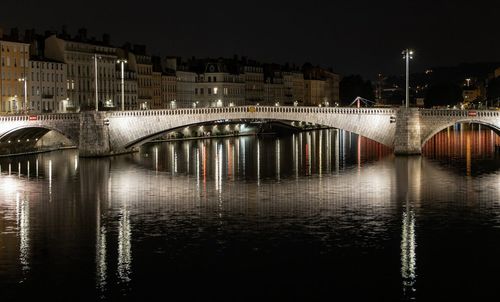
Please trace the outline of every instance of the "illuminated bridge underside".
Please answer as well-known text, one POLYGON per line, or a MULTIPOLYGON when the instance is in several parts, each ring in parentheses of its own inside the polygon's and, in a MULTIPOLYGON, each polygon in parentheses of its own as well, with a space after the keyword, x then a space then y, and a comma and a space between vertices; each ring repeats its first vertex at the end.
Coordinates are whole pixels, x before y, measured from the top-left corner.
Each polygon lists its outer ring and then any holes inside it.
POLYGON ((335 109, 331 107, 329 111, 321 108, 307 108, 312 111, 318 109, 316 112, 287 112, 289 108, 261 107, 255 107, 255 112, 251 112, 246 106, 220 109, 183 109, 183 113, 175 115, 164 115, 165 111, 158 111, 156 115, 140 115, 144 112, 116 112, 109 117, 109 130, 110 142, 113 147, 119 149, 127 149, 138 145, 168 130, 184 127, 190 125, 218 121, 263 120, 299 121, 337 128, 353 132, 388 146, 392 146, 395 132, 395 125, 390 123, 390 115, 396 112, 390 109, 381 109, 377 112, 369 109, 360 110, 356 115, 353 109, 335 109))
POLYGON ((56 114, 32 116, 8 116, 0 117, 0 150, 5 149, 7 141, 28 140, 50 130, 54 130, 64 135, 79 147, 80 156, 106 156, 130 151, 141 144, 167 131, 178 129, 191 125, 224 121, 268 120, 285 121, 299 121, 337 128, 352 132, 393 148, 396 154, 420 154, 423 144, 434 135, 444 129, 457 123, 475 123, 487 125, 500 134, 500 111, 429 110, 413 108, 374 108, 308 107, 280 107, 249 106, 243 107, 208 108, 112 112, 84 112, 76 114, 56 114))

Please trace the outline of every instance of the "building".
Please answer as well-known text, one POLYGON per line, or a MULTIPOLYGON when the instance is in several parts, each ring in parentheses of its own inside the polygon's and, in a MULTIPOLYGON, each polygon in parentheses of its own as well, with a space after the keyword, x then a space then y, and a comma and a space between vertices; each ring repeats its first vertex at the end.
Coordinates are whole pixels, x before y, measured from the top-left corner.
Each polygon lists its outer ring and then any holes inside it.
POLYGON ((339 90, 340 76, 328 70, 318 67, 306 66, 303 68, 304 78, 304 105, 309 106, 331 106, 340 101, 339 90))
POLYGON ((285 71, 283 73, 284 95, 284 105, 288 106, 297 105, 302 105, 304 98, 304 78, 302 73, 297 71, 285 71))
POLYGON ((162 92, 161 92, 163 108, 172 108, 172 109, 177 107, 177 79, 175 73, 175 71, 171 70, 167 70, 166 72, 162 73, 161 78, 161 88, 162 92))
POLYGON ((45 57, 49 59, 65 63, 66 67, 68 110, 74 111, 95 109, 96 102, 98 102, 100 108, 109 107, 114 107, 117 81, 116 75, 117 53, 117 48, 113 47, 109 45, 109 35, 103 35, 102 41, 98 41, 94 38, 87 38, 87 33, 86 29, 79 29, 77 37, 71 37, 68 35, 52 35, 45 40, 45 57), (97 101, 96 99, 96 88, 97 90, 97 101), (97 76, 97 85, 95 79, 97 76))
POLYGON ((167 105, 163 103, 162 92, 163 94, 162 87, 162 78, 163 70, 160 57, 153 56, 151 57, 152 67, 152 73, 151 77, 152 81, 151 86, 152 94, 151 109, 158 109, 167 108, 167 105))
POLYGON ((304 99, 303 106, 317 106, 325 103, 326 99, 325 88, 325 81, 318 79, 304 79, 304 99))
POLYGON ((162 72, 160 71, 152 71, 152 73, 151 80, 152 78, 151 86, 152 94, 151 109, 157 109, 166 108, 163 103, 162 94, 162 72))
POLYGON ((260 105, 272 106, 277 105, 285 105, 285 90, 283 74, 277 65, 271 64, 273 65, 266 65, 264 69, 264 88, 263 101, 260 105))
POLYGON ((182 67, 182 69, 176 71, 176 81, 177 79, 176 88, 177 95, 176 106, 179 108, 196 107, 195 96, 195 87, 197 78, 197 74, 188 70, 184 69, 186 67, 182 67))
POLYGON ((68 104, 67 89, 68 85, 66 76, 67 76, 66 64, 64 63, 42 58, 31 58, 29 62, 30 68, 28 85, 29 105, 30 112, 37 113, 60 112, 67 112, 68 108, 68 104))
POLYGON ((245 100, 247 104, 253 104, 262 103, 264 100, 264 76, 263 67, 256 62, 248 62, 243 68, 243 74, 245 86, 245 100))
POLYGON ((212 107, 235 106, 240 106, 245 104, 245 90, 244 75, 239 73, 238 65, 233 65, 233 66, 220 60, 216 62, 215 61, 203 63, 203 72, 197 74, 195 89, 195 101, 198 107, 212 107))
MULTIPOLYGON (((149 109, 153 108, 153 93, 154 95, 153 86, 153 70, 152 57, 146 54, 146 47, 143 45, 134 45, 133 52, 135 56, 137 77, 138 85, 138 100, 140 109, 149 109)), ((154 99, 159 103, 159 99, 158 97, 154 99)), ((161 73, 160 75, 160 87, 161 85, 161 73)), ((156 78, 158 81, 158 74, 156 78)), ((158 89, 158 85, 156 88, 158 89)))
POLYGON ((27 92, 29 83, 29 44, 18 42, 17 31, 13 30, 10 36, 4 36, 0 27, 0 75, 0 95, 1 97, 0 112, 7 113, 20 113, 26 110, 29 106, 29 93, 27 92))
POLYGON ((327 70, 323 70, 323 74, 325 81, 325 93, 326 101, 325 105, 333 105, 340 102, 339 86, 340 84, 340 76, 337 74, 327 70))

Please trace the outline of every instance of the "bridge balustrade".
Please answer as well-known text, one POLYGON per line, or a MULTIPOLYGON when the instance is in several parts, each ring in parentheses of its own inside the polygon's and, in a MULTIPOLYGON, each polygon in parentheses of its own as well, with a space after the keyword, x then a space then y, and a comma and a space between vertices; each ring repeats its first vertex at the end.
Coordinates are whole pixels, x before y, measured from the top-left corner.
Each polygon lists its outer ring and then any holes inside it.
POLYGON ((420 111, 422 116, 452 116, 465 117, 469 116, 474 117, 474 116, 481 117, 496 117, 500 116, 500 112, 496 111, 475 110, 471 110, 437 109, 421 109, 420 111))

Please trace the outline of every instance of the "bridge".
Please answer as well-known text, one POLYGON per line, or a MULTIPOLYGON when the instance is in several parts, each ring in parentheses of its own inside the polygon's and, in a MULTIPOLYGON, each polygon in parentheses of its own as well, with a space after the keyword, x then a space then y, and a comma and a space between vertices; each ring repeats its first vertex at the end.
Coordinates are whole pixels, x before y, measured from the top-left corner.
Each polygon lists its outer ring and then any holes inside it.
POLYGON ((138 146, 159 136, 168 131, 211 122, 263 120, 301 121, 341 129, 355 133, 393 148, 396 155, 420 154, 423 146, 430 138, 442 130, 457 123, 476 123, 491 127, 496 133, 500 135, 500 111, 474 110, 447 110, 408 108, 367 108, 325 107, 243 106, 241 107, 195 108, 166 109, 160 110, 84 112, 78 113, 32 115, 0 116, 0 150, 23 147, 24 149, 35 146, 37 138, 52 130, 57 131, 78 146, 80 156, 85 157, 114 155, 134 151, 138 146))

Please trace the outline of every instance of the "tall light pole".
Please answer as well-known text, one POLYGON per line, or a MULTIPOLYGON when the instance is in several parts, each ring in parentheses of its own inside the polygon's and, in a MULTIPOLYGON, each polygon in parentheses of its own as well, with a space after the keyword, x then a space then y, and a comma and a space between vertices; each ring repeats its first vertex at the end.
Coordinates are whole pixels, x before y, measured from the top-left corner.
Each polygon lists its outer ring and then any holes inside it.
POLYGON ((97 61, 98 57, 100 59, 101 57, 96 54, 94 56, 94 62, 95 80, 95 111, 98 111, 98 70, 97 61))
POLYGON ((23 105, 25 113, 27 112, 27 78, 25 77, 21 78, 19 78, 18 81, 23 82, 24 82, 24 107, 23 105))
POLYGON ((408 49, 404 49, 402 53, 403 55, 403 59, 407 60, 406 61, 406 102, 405 107, 408 108, 409 106, 409 63, 410 59, 413 59, 413 50, 408 49))
POLYGON ((117 63, 121 65, 121 110, 124 111, 124 64, 128 63, 127 62, 127 60, 123 59, 119 59, 118 61, 117 59, 117 63))

